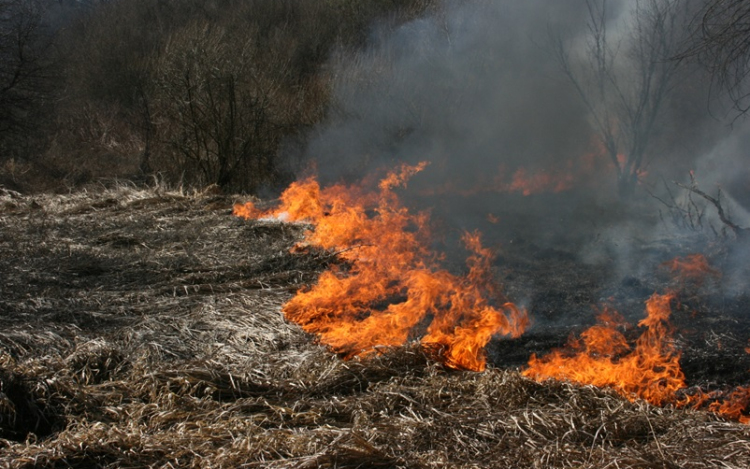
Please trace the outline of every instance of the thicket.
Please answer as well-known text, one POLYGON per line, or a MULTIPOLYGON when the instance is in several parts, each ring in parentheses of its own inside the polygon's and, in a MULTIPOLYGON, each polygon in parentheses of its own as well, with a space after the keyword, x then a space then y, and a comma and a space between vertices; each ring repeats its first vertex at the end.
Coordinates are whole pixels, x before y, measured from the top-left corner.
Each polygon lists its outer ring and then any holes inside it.
POLYGON ((374 22, 394 25, 419 15, 436 2, 429 0, 119 0, 104 1, 0 0, 0 184, 20 191, 68 187, 101 178, 145 178, 156 176, 167 183, 198 187, 215 184, 228 191, 255 192, 259 187, 286 182, 289 166, 280 148, 285 143, 300 143, 305 131, 326 115, 332 81, 325 64, 334 47, 357 48, 365 46, 374 22))

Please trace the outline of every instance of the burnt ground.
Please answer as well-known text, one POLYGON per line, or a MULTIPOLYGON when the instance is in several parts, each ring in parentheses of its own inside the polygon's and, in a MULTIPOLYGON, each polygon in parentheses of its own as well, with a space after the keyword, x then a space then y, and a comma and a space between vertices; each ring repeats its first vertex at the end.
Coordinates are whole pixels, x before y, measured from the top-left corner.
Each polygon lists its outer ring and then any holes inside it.
MULTIPOLYGON (((543 249, 527 253, 524 261, 501 267, 510 294, 519 288, 517 284, 533 287, 527 301, 534 323, 528 332, 515 341, 499 340, 492 343, 489 352, 495 366, 524 366, 530 353, 543 354, 553 348, 564 346, 570 336, 575 336, 595 323, 595 316, 605 305, 618 311, 634 326, 645 316, 645 302, 655 293, 675 292, 676 298, 672 305, 672 320, 674 339, 681 353, 680 362, 689 386, 697 386, 705 390, 747 385, 750 377, 750 354, 745 350, 750 344, 750 299, 745 292, 725 291, 722 278, 708 275, 700 281, 682 280, 663 265, 666 260, 696 252, 696 245, 689 250, 673 251, 661 246, 664 251, 650 262, 654 273, 637 276, 630 274, 614 274, 601 265, 584 265, 573 256, 543 249)), ((627 333, 633 340, 642 330, 633 326, 627 333)), ((713 260, 718 267, 723 264, 720 251, 713 260)))
MULTIPOLYGON (((675 292, 672 316, 675 340, 681 352, 681 365, 689 385, 712 390, 750 384, 750 354, 744 350, 750 346, 750 280, 750 248, 722 232, 721 223, 704 221, 702 229, 681 229, 675 215, 647 196, 625 203, 610 200, 590 202, 590 194, 582 193, 542 194, 531 197, 509 195, 483 194, 454 201, 442 201, 433 211, 437 220, 451 220, 440 227, 440 233, 457 232, 465 227, 482 231, 486 243, 497 250, 497 275, 509 298, 527 307, 532 315, 533 326, 518 340, 494 340, 488 348, 489 359, 495 366, 516 368, 525 366, 531 353, 539 355, 566 344, 569 339, 595 323, 596 313, 605 306, 615 309, 634 325, 645 316, 645 301, 655 293, 675 292), (717 273, 707 273, 704 277, 686 278, 668 268, 664 263, 696 253, 704 254, 717 273), (485 220, 489 212, 497 219, 493 224, 485 220)), ((642 331, 634 326, 628 333, 634 339, 642 331)), ((429 207, 435 200, 420 200, 419 204, 429 207)), ((448 236, 451 243, 458 244, 457 236, 448 236)))
MULTIPOLYGON (((300 238, 305 226, 240 220, 230 215, 233 197, 145 190, 120 185, 63 195, 24 196, 0 189, 0 467, 478 467, 748 467, 750 463, 750 428, 707 412, 656 408, 638 401, 631 403, 609 391, 558 383, 536 384, 518 374, 531 353, 544 354, 594 323, 595 307, 608 302, 633 323, 643 317, 645 300, 654 292, 679 291, 673 314, 676 341, 689 385, 711 390, 750 384, 746 297, 733 274, 694 283, 679 280, 660 267, 664 261, 698 251, 705 252, 716 268, 737 269, 731 242, 708 242, 700 235, 632 242, 638 269, 624 268, 605 231, 560 235, 558 219, 543 214, 532 230, 521 229, 523 222, 478 226, 488 233, 487 243, 498 246, 497 275, 510 298, 529 307, 535 323, 519 340, 496 339, 487 347, 491 366, 485 373, 453 372, 431 362, 414 344, 365 360, 342 361, 281 317, 280 306, 337 259, 332 253, 312 250, 292 255, 288 249, 300 238), (598 247, 596 256, 582 255, 581 246, 598 247)), ((512 210, 496 210, 510 220, 512 210)))

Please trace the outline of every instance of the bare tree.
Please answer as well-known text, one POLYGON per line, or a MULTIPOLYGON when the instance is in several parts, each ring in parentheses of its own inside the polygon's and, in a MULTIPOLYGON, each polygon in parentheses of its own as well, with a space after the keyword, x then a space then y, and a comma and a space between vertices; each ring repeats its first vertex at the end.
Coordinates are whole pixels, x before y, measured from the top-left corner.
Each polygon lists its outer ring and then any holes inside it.
POLYGON ((684 58, 697 56, 708 67, 717 83, 728 92, 737 110, 744 115, 750 110, 750 88, 747 83, 750 72, 750 2, 743 0, 706 0, 704 7, 695 15, 694 24, 695 36, 680 57, 684 58))
POLYGON ((646 162, 649 145, 655 133, 662 108, 674 85, 680 64, 672 59, 681 44, 686 10, 685 0, 635 0, 627 34, 613 41, 608 30, 609 2, 605 0, 586 0, 588 16, 588 35, 583 56, 573 58, 570 45, 560 35, 552 36, 555 56, 561 68, 590 112, 592 123, 601 141, 604 151, 616 169, 618 193, 625 198, 632 194, 646 162))
POLYGON ((275 154, 278 143, 278 123, 273 113, 273 105, 279 92, 277 83, 269 82, 255 64, 256 48, 248 38, 230 37, 225 29, 199 23, 174 36, 160 62, 156 89, 154 95, 156 126, 171 152, 175 165, 185 171, 190 183, 201 185, 216 184, 223 188, 256 191, 260 182, 273 180, 276 169, 275 154))
POLYGON ((27 180, 39 178, 76 184, 102 177, 134 177, 158 173, 167 182, 201 185, 216 183, 229 190, 256 191, 259 186, 276 184, 282 178, 292 178, 293 164, 287 164, 292 146, 304 142, 305 131, 324 118, 328 109, 331 74, 325 63, 334 46, 357 47, 366 43, 373 20, 405 21, 423 12, 434 0, 381 1, 363 0, 178 0, 0 0, 0 168, 16 154, 39 155, 27 180), (53 65, 43 53, 45 45, 52 45, 53 65), (53 93, 45 94, 41 84, 50 85, 53 93))
POLYGON ((29 0, 0 0, 0 143, 3 147, 3 157, 11 153, 8 149, 9 142, 22 138, 38 124, 36 117, 41 105, 49 93, 54 78, 48 52, 52 43, 52 34, 47 29, 43 18, 45 6, 41 1, 29 0))

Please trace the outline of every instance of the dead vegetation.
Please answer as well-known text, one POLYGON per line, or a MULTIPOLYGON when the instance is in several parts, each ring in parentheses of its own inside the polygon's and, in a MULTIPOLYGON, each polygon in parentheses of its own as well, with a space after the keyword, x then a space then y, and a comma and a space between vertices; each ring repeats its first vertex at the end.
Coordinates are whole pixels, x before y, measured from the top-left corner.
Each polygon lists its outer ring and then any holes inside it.
POLYGON ((750 428, 705 412, 656 408, 641 402, 631 403, 609 391, 560 383, 537 384, 520 376, 515 369, 492 368, 485 373, 451 372, 429 361, 416 346, 387 351, 380 357, 344 363, 283 318, 279 307, 301 286, 314 281, 318 272, 337 261, 332 254, 310 249, 293 255, 288 251, 306 227, 270 222, 247 222, 231 216, 231 197, 184 194, 118 186, 59 196, 23 196, 6 190, 0 194, 0 467, 127 467, 414 468, 565 467, 742 468, 750 466, 750 428))

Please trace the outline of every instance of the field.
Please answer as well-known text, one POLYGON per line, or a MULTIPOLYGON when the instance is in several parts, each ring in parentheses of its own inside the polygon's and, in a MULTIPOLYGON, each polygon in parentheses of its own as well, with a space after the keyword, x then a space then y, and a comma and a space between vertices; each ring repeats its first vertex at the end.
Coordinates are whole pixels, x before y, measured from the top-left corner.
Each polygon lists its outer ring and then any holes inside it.
MULTIPOLYGON (((344 361, 283 317, 281 306, 328 267, 340 262, 335 253, 314 248, 291 254, 290 250, 308 226, 270 221, 246 221, 230 215, 234 198, 210 193, 182 193, 130 187, 122 184, 59 195, 26 196, 0 189, 0 467, 25 468, 101 467, 428 468, 565 467, 588 468, 750 468, 750 427, 704 410, 664 408, 622 398, 612 390, 554 382, 536 383, 518 373, 531 352, 542 353, 563 343, 574 329, 554 320, 516 339, 491 342, 487 372, 452 371, 428 358, 417 344, 382 351, 382 355, 344 361)), ((711 388, 747 384, 747 327, 741 322, 744 300, 725 301, 720 309, 710 297, 686 298, 676 316, 688 384, 711 388), (691 323, 691 309, 721 312, 691 323)), ((532 255, 521 247, 519 253, 499 259, 518 270, 512 277, 504 266, 497 266, 511 294, 530 276, 545 278, 551 288, 537 291, 531 314, 553 316, 552 311, 586 310, 599 294, 638 289, 648 296, 659 278, 631 278, 614 285, 590 285, 598 275, 549 250, 532 255)))

